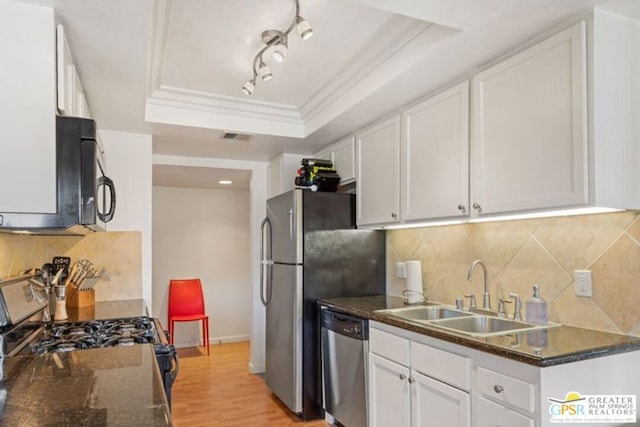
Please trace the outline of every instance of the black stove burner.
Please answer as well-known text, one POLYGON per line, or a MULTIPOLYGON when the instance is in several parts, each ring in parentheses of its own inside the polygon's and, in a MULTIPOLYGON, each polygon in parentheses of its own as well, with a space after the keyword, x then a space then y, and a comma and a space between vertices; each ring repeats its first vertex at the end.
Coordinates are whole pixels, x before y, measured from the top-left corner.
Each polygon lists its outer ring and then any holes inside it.
POLYGON ((76 350, 76 346, 74 343, 70 342, 64 342, 57 344, 51 349, 53 350, 63 352, 73 351, 76 350))
POLYGON ((134 331, 137 329, 135 324, 131 323, 124 323, 117 326, 117 329, 123 331, 134 331))
POLYGON ((79 323, 73 323, 69 322, 47 325, 42 337, 31 345, 31 353, 42 354, 54 351, 72 351, 78 349, 102 348, 116 346, 127 346, 146 343, 161 344, 152 319, 144 317, 102 320, 96 320, 79 323))

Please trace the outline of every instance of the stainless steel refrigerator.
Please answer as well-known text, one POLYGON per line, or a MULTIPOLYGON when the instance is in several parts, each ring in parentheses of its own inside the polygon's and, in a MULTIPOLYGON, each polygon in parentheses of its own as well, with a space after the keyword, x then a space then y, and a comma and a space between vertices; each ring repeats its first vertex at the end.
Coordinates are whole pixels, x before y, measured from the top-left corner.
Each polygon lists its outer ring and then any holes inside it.
POLYGON ((262 256, 261 299, 266 308, 266 384, 289 409, 306 420, 322 417, 319 315, 316 303, 317 299, 356 296, 385 294, 385 235, 383 231, 369 230, 357 230, 355 224, 355 194, 319 192, 297 189, 267 200, 267 215, 262 225, 262 256))

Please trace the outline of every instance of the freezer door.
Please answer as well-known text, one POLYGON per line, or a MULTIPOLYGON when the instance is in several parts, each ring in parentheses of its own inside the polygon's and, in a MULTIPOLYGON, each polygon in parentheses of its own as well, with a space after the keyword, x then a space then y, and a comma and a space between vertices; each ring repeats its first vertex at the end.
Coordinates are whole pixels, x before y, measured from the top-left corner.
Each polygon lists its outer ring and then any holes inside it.
POLYGON ((302 236, 302 190, 294 190, 275 197, 267 201, 267 216, 270 222, 272 229, 272 237, 273 261, 278 263, 291 264, 301 264, 303 261, 302 249, 303 251, 302 236))
POLYGON ((297 413, 302 412, 302 285, 303 267, 290 265, 274 264, 271 299, 266 308, 266 365, 265 380, 267 385, 292 412, 297 413))

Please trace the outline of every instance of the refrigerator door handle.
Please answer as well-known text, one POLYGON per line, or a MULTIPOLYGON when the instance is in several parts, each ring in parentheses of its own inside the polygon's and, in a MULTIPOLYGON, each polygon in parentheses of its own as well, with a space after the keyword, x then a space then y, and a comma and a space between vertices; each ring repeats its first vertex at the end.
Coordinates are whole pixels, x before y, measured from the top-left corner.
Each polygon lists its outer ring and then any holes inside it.
POLYGON ((270 259, 265 259, 265 232, 268 228, 268 237, 267 241, 268 247, 268 252, 267 256, 270 258, 272 255, 272 247, 271 224, 268 218, 266 218, 261 222, 260 261, 260 296, 262 304, 266 307, 269 303, 271 299, 272 289, 271 290, 273 271, 273 260, 270 259), (265 266, 269 269, 269 273, 267 283, 267 294, 265 299, 264 287, 265 288, 264 272, 265 266))
POLYGON ((293 239, 294 231, 294 222, 293 209, 289 209, 288 208, 287 213, 289 217, 289 236, 292 240, 293 239))

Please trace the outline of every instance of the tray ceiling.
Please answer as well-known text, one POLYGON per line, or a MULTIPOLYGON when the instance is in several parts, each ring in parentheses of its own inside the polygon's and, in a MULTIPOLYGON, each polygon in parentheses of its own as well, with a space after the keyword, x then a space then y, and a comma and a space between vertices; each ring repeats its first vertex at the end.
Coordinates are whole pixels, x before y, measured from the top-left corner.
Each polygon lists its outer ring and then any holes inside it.
POLYGON ((247 0, 240 2, 202 0, 166 1, 154 2, 152 29, 153 56, 146 118, 150 122, 281 136, 304 138, 338 116, 423 58, 437 45, 457 31, 443 26, 342 0, 302 1, 300 13, 313 27, 315 36, 303 42, 293 31, 289 38, 289 54, 284 62, 278 63, 265 56, 274 78, 264 83, 259 78, 252 96, 244 95, 239 88, 252 77, 252 63, 254 56, 263 45, 260 34, 266 29, 285 29, 295 15, 294 1, 290 0, 247 0))

